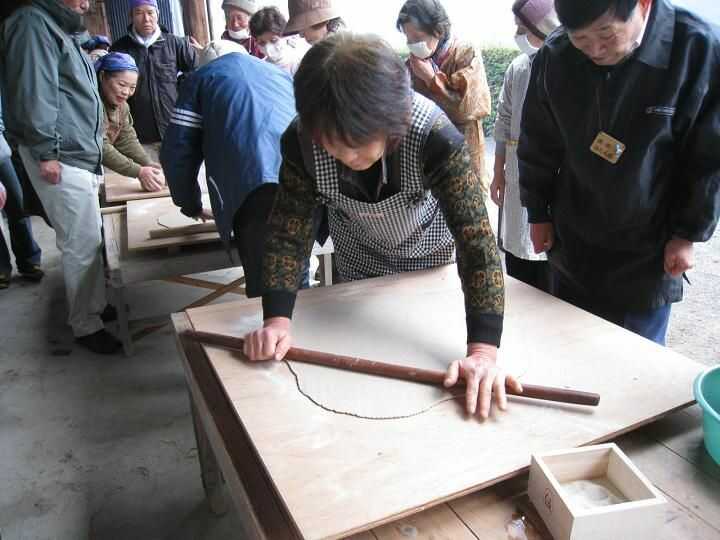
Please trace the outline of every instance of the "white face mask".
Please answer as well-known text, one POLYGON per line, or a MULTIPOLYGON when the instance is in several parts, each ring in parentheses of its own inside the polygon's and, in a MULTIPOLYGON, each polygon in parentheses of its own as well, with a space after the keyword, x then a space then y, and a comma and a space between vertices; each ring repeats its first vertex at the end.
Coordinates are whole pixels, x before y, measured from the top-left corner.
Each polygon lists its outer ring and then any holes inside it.
POLYGON ((236 40, 241 40, 248 39, 250 36, 249 30, 247 28, 239 31, 234 31, 229 29, 227 30, 230 37, 236 40))
POLYGON ((526 54, 531 57, 537 53, 539 49, 531 44, 527 36, 528 35, 515 35, 515 39, 516 43, 522 52, 526 54))
POLYGON ((428 46, 425 41, 419 41, 421 42, 411 43, 407 45, 409 50, 412 55, 418 58, 422 59, 426 59, 432 56, 433 52, 428 46))
POLYGON ((279 40, 275 43, 269 43, 264 46, 263 51, 268 61, 274 64, 280 63, 283 59, 285 55, 285 44, 284 40, 279 40))

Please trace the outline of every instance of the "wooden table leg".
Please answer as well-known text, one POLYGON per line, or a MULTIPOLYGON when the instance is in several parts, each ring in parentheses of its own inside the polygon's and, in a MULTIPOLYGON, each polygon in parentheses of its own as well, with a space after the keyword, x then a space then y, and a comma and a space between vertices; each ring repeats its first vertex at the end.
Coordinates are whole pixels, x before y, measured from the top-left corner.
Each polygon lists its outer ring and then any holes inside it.
POLYGON ((127 357, 133 355, 133 342, 129 327, 129 316, 127 303, 125 302, 124 287, 111 287, 113 302, 117 312, 117 318, 116 325, 118 334, 118 338, 122 343, 124 352, 127 357))
POLYGON ((225 494, 225 482, 219 467, 208 437, 194 403, 190 394, 191 410, 199 460, 202 484, 212 512, 216 515, 224 515, 229 509, 228 500, 225 494))

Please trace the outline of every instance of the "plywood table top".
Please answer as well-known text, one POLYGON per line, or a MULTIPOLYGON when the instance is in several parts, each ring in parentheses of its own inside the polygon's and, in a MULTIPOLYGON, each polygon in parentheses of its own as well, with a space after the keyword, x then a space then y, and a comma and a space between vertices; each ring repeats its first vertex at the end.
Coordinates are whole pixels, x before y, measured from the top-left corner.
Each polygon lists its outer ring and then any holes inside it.
POLYGON ((143 189, 140 182, 137 178, 126 177, 112 171, 107 170, 104 176, 105 203, 120 203, 135 200, 151 199, 161 197, 167 197, 171 195, 168 187, 156 192, 148 192, 143 189))
MULTIPOLYGON (((179 208, 175 206, 170 197, 152 199, 128 201, 127 206, 127 226, 128 250, 133 251, 149 250, 163 248, 172 248, 190 245, 219 242, 220 238, 217 231, 212 232, 151 239, 149 233, 150 229, 159 229, 158 217, 173 212, 179 212, 179 208)), ((209 207, 209 201, 205 202, 209 207)))
MULTIPOLYGON (((594 409, 513 399, 508 413, 495 413, 486 423, 465 416, 460 403, 449 400, 411 418, 395 420, 367 420, 323 410, 297 390, 319 388, 318 380, 326 381, 325 397, 333 396, 350 410, 363 406, 363 399, 381 403, 389 416, 419 397, 404 382, 383 380, 347 372, 302 369, 295 364, 298 380, 284 363, 248 364, 240 354, 205 346, 206 355, 258 459, 303 539, 339 538, 371 529, 525 472, 532 454, 608 440, 693 403, 691 383, 703 366, 668 350, 509 278, 502 361, 529 383, 562 386, 601 393, 601 405, 594 409)), ((464 353, 464 311, 459 281, 454 266, 301 292, 294 319, 295 346, 441 370, 464 353)), ((260 323, 260 303, 250 300, 190 310, 187 315, 194 329, 240 335, 260 323)), ((436 396, 428 393, 428 404, 433 405, 436 396)))

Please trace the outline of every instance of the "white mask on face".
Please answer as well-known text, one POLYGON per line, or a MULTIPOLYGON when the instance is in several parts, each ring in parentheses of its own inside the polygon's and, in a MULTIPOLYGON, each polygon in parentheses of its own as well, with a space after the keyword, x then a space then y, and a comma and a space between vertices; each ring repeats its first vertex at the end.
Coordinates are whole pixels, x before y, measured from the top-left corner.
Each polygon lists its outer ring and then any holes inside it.
POLYGON ((228 33, 230 37, 236 40, 241 40, 248 39, 250 36, 249 30, 247 28, 239 31, 235 31, 228 29, 228 33))
POLYGON ((536 54, 540 50, 531 44, 527 36, 528 35, 516 35, 515 38, 516 43, 522 52, 526 54, 531 57, 536 54))
POLYGON ((275 64, 280 63, 283 59, 285 55, 285 41, 281 39, 274 43, 268 43, 262 47, 262 51, 265 55, 268 62, 275 64))
POLYGON ((412 55, 418 58, 422 59, 426 59, 430 57, 434 53, 430 49, 425 41, 419 41, 421 42, 411 43, 407 45, 409 50, 412 55))

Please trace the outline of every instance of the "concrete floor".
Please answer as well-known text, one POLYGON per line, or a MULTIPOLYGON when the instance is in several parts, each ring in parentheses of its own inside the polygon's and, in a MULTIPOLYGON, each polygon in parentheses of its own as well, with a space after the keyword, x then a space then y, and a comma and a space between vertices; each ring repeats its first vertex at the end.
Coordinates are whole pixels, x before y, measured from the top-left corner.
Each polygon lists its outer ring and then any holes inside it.
MULTIPOLYGON (((97 356, 75 346, 65 320, 63 283, 53 232, 36 219, 36 237, 44 250, 45 281, 37 285, 15 280, 9 290, 0 292, 0 537, 4 540, 208 540, 236 538, 236 519, 231 513, 221 518, 211 516, 201 488, 195 443, 183 375, 169 327, 140 341, 133 358, 97 356)), ((720 234, 711 243, 697 247, 697 268, 689 275, 693 283, 684 302, 674 309, 669 338, 670 346, 708 365, 718 363, 720 318, 717 307, 720 288, 720 234)), ((129 289, 128 299, 133 318, 165 316, 206 293, 189 287, 152 282, 129 289)), ((212 274, 212 278, 225 283, 238 273, 231 271, 212 274)))

